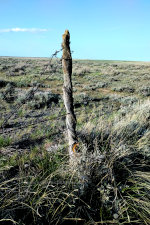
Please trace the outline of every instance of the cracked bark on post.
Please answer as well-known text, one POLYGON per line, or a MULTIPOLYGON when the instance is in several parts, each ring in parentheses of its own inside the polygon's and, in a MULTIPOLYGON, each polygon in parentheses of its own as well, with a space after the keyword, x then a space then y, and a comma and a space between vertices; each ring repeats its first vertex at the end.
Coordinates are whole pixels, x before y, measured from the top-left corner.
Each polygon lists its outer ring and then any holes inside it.
POLYGON ((76 119, 74 111, 73 101, 72 86, 72 82, 71 78, 72 74, 72 58, 70 48, 70 34, 68 30, 66 30, 62 37, 63 37, 62 47, 63 51, 62 61, 62 65, 64 77, 63 93, 63 97, 64 103, 66 110, 66 124, 68 136, 69 148, 69 153, 71 159, 74 156, 73 147, 77 142, 76 131, 76 119))

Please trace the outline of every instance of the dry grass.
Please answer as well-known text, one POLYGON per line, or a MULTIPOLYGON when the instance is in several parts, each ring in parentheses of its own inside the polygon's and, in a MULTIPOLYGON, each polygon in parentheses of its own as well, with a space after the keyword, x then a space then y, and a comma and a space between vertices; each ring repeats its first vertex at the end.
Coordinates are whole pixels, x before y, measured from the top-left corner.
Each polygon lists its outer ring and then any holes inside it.
MULTIPOLYGON (((81 61, 74 61, 74 67, 73 84, 75 88, 74 102, 77 119, 77 131, 80 143, 76 161, 71 165, 69 161, 65 139, 65 118, 59 116, 65 113, 61 97, 57 104, 42 104, 46 99, 42 97, 49 92, 61 94, 62 75, 60 68, 44 82, 44 77, 39 76, 41 70, 47 64, 47 59, 23 59, 21 64, 19 59, 2 59, 1 70, 4 64, 10 69, 14 66, 24 69, 25 75, 21 75, 17 71, 15 76, 7 76, 2 69, 0 76, 3 81, 14 82, 16 99, 10 103, 1 98, 1 118, 4 119, 20 98, 19 94, 28 91, 29 86, 34 87, 33 80, 45 85, 39 88, 39 96, 29 101, 20 108, 6 124, 4 128, 5 133, 1 135, 0 140, 1 151, 0 158, 0 224, 17 224, 21 225, 30 224, 42 225, 49 224, 126 224, 150 224, 150 206, 149 202, 150 190, 150 105, 148 83, 149 85, 149 64, 133 62, 81 61), (34 103, 39 104, 39 108, 34 108, 34 103), (38 124, 34 127, 31 126, 31 122, 38 124), (14 132, 8 133, 10 128, 14 132), (129 91, 134 87, 134 92, 129 91), (22 125, 22 129, 17 128, 22 125)), ((8 89, 4 86, 0 90, 1 94, 8 89)))
POLYGON ((150 204, 149 205, 150 183, 150 159, 147 142, 149 144, 149 122, 150 102, 147 100, 140 104, 137 103, 129 114, 124 118, 120 118, 120 115, 114 117, 109 124, 107 118, 99 118, 96 126, 89 121, 84 127, 80 127, 81 132, 79 132, 80 142, 80 152, 78 155, 76 163, 70 168, 70 164, 68 164, 67 154, 64 148, 48 154, 44 149, 37 148, 19 157, 11 158, 3 164, 3 171, 1 174, 1 180, 0 191, 1 195, 0 200, 1 204, 0 211, 5 224, 9 222, 21 224, 67 224, 69 221, 84 224, 149 224, 150 204))

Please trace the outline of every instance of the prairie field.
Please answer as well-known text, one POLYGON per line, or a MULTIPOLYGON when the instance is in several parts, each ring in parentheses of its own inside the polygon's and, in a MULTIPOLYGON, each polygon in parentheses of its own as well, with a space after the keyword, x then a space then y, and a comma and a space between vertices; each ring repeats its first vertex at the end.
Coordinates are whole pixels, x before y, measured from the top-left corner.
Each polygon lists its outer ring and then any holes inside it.
POLYGON ((77 161, 75 165, 70 165, 68 153, 68 145, 65 118, 66 114, 62 96, 63 76, 61 60, 57 58, 34 58, 0 57, 0 186, 0 224, 17 224, 21 225, 32 224, 40 225, 51 224, 82 224, 86 225, 93 224, 135 224, 150 224, 150 62, 91 60, 73 60, 72 82, 73 88, 74 108, 77 121, 77 134, 79 145, 77 155, 77 161))

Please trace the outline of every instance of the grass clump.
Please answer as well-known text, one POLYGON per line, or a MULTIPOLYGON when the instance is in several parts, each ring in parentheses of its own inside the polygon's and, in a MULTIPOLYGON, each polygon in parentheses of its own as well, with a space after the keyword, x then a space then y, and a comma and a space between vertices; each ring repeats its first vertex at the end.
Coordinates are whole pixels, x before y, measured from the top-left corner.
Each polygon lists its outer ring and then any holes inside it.
POLYGON ((33 149, 31 154, 26 153, 25 155, 21 156, 16 160, 16 164, 8 170, 4 170, 1 174, 0 197, 0 215, 3 220, 3 224, 11 224, 15 223, 22 224, 55 224, 55 222, 60 220, 62 212, 69 206, 66 203, 68 199, 70 199, 74 192, 73 189, 69 191, 71 184, 71 180, 69 183, 65 182, 65 169, 63 173, 62 168, 65 163, 67 159, 65 154, 64 154, 59 150, 54 155, 53 153, 49 154, 43 149, 41 150, 37 149, 33 149))
POLYGON ((0 136, 0 147, 5 147, 10 145, 11 143, 11 138, 9 137, 4 137, 0 136))

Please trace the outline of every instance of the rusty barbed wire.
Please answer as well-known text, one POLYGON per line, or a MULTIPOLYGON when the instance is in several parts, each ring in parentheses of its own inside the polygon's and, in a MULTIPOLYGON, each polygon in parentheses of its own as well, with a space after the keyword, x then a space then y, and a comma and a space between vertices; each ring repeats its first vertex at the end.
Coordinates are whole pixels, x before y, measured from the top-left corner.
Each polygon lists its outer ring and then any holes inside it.
MULTIPOLYGON (((65 113, 61 115, 58 115, 52 118, 48 118, 37 121, 31 122, 33 123, 28 122, 28 124, 20 125, 22 126, 14 127, 9 129, 4 127, 9 120, 26 102, 29 99, 38 91, 39 85, 40 84, 36 84, 36 86, 31 89, 27 94, 27 95, 22 101, 22 102, 15 105, 13 111, 12 111, 5 117, 3 122, 1 126, 1 129, 0 134, 6 135, 10 133, 11 132, 19 131, 20 129, 24 129, 30 127, 34 128, 40 125, 49 121, 59 120, 59 119, 64 117, 68 114, 65 113)), ((48 63, 44 68, 44 70, 39 74, 39 78, 38 81, 39 83, 42 79, 43 83, 46 80, 55 73, 55 71, 49 74, 43 79, 43 76, 49 67, 52 69, 54 68, 55 64, 52 64, 52 59, 53 61, 54 57, 57 57, 58 53, 60 53, 63 49, 62 47, 60 50, 56 51, 52 54, 50 59, 48 63)), ((109 114, 110 112, 106 112, 100 115, 98 116, 100 117, 104 115, 109 114)), ((76 110, 75 114, 81 113, 81 110, 77 111, 76 110)), ((82 102, 77 102, 74 104, 82 104, 82 102)), ((95 116, 91 118, 97 118, 97 116, 95 116)), ((115 110, 111 110, 111 113, 113 111, 117 111, 115 110)), ((85 126, 83 126, 83 131, 85 128, 85 126)), ((62 61, 62 58, 60 58, 60 61, 62 61)), ((68 129, 62 129, 65 130, 61 133, 68 129)), ((62 132, 58 132, 57 134, 58 134, 62 132)))

